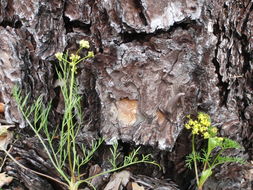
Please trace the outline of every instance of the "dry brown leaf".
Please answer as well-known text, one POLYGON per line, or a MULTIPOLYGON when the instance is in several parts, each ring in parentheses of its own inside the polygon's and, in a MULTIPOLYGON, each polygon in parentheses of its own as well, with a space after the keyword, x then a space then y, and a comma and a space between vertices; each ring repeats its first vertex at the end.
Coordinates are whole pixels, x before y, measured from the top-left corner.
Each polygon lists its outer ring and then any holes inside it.
POLYGON ((3 113, 5 108, 5 105, 2 103, 0 103, 0 113, 3 113))
POLYGON ((10 142, 13 136, 13 133, 9 131, 8 132, 8 128, 12 127, 9 125, 0 125, 0 150, 4 150, 2 149, 6 150, 8 145, 10 142))
POLYGON ((0 173, 0 188, 5 185, 7 185, 12 182, 13 178, 13 177, 6 175, 4 171, 3 173, 0 173))
POLYGON ((121 172, 113 174, 113 176, 112 176, 110 181, 106 186, 104 189, 105 190, 119 190, 121 185, 126 186, 129 181, 131 173, 127 171, 121 171, 121 172))
POLYGON ((133 182, 132 185, 132 190, 145 190, 143 186, 139 186, 137 183, 133 182))
MULTIPOLYGON (((92 165, 89 170, 89 177, 94 176, 102 172, 102 168, 97 164, 93 165, 92 165)), ((101 184, 103 184, 103 176, 101 175, 98 176, 92 179, 90 183, 96 188, 101 184)))

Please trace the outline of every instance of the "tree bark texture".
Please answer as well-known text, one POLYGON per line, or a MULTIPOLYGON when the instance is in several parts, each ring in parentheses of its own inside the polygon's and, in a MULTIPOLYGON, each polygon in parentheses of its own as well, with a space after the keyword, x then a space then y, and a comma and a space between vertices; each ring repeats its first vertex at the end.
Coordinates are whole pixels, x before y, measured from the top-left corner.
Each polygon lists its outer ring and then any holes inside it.
MULTIPOLYGON (((252 77, 253 47, 253 0, 95 0, 1 0, 0 5, 0 46, 0 101, 6 104, 5 116, 8 122, 19 122, 24 127, 11 96, 11 91, 14 85, 20 84, 25 91, 31 93, 33 98, 43 93, 45 100, 53 98, 56 109, 55 114, 61 114, 59 93, 55 88, 57 82, 55 78, 54 65, 56 61, 54 54, 60 51, 72 51, 76 49, 78 41, 82 39, 90 41, 92 48, 95 52, 95 59, 88 64, 80 65, 78 73, 80 92, 86 100, 83 104, 86 115, 85 120, 92 120, 89 130, 103 136, 109 144, 116 139, 137 144, 150 145, 159 149, 169 151, 167 159, 176 163, 184 159, 189 142, 182 140, 185 144, 181 147, 179 140, 189 138, 184 133, 185 116, 202 111, 209 114, 223 136, 228 136, 236 140, 243 145, 246 151, 236 153, 252 160, 253 120, 253 81, 252 77)), ((229 186, 229 176, 227 180, 210 181, 211 185, 216 184, 216 189, 226 189, 250 188, 250 170, 245 170, 246 174, 235 174, 239 179, 244 178, 245 182, 234 180, 234 186, 229 186)), ((226 165, 220 172, 220 176, 225 176, 228 170, 226 165)))

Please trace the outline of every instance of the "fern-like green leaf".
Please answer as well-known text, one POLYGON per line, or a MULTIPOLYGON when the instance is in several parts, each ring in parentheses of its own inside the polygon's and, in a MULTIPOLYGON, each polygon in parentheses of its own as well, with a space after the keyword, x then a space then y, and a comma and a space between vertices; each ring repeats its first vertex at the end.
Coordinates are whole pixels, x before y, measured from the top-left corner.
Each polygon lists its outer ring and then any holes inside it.
POLYGON ((227 138, 224 138, 222 145, 222 147, 223 149, 236 148, 238 149, 241 148, 241 145, 235 141, 231 139, 227 138))

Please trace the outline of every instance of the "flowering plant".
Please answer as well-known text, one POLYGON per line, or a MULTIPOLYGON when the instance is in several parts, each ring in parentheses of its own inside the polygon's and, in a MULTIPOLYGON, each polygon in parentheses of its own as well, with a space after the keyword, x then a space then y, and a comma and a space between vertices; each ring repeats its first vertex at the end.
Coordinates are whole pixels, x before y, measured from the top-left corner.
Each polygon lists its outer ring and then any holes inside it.
POLYGON ((235 141, 228 138, 222 137, 217 137, 217 128, 211 125, 211 120, 209 115, 203 112, 199 112, 196 119, 192 119, 189 115, 188 117, 187 115, 188 121, 185 125, 185 129, 191 130, 192 136, 192 153, 186 157, 186 164, 188 168, 192 169, 192 163, 194 166, 195 176, 196 178, 198 190, 202 190, 204 184, 208 178, 212 175, 212 171, 215 167, 219 165, 227 162, 231 162, 244 163, 244 159, 237 157, 224 156, 223 154, 225 150, 233 148, 241 148, 241 146, 235 141), (207 148, 202 150, 202 153, 197 152, 195 146, 195 137, 196 135, 200 136, 208 141, 207 148), (197 162, 200 162, 203 167, 202 171, 199 175, 199 170, 197 162))
POLYGON ((61 178, 60 180, 46 174, 35 171, 24 166, 15 159, 7 150, 3 150, 13 161, 21 167, 39 175, 47 178, 60 184, 70 190, 78 190, 80 185, 84 183, 88 184, 92 189, 96 189, 91 180, 99 176, 114 172, 130 166, 134 164, 144 163, 159 166, 159 165, 151 159, 151 154, 139 156, 138 154, 140 148, 133 150, 129 155, 124 157, 123 163, 119 163, 117 158, 119 157, 118 144, 114 143, 111 149, 112 156, 109 160, 111 164, 111 168, 95 175, 89 176, 85 173, 81 173, 85 169, 95 153, 104 141, 105 139, 101 138, 91 143, 91 148, 87 148, 84 144, 80 145, 77 142, 77 137, 81 129, 81 122, 76 122, 82 120, 83 114, 81 103, 82 98, 78 93, 78 88, 76 74, 78 63, 94 57, 94 53, 90 51, 87 52, 86 56, 80 57, 79 52, 84 49, 89 49, 90 46, 88 41, 82 40, 79 42, 80 48, 69 56, 68 53, 59 52, 55 54, 59 64, 56 68, 57 77, 62 83, 60 86, 64 101, 64 112, 61 124, 53 129, 50 128, 48 122, 48 118, 51 112, 51 102, 46 106, 43 101, 43 97, 39 96, 35 102, 31 106, 27 106, 27 102, 29 95, 22 97, 21 92, 18 88, 14 89, 13 95, 18 105, 19 109, 27 123, 35 133, 35 135, 39 140, 47 154, 49 159, 61 178))

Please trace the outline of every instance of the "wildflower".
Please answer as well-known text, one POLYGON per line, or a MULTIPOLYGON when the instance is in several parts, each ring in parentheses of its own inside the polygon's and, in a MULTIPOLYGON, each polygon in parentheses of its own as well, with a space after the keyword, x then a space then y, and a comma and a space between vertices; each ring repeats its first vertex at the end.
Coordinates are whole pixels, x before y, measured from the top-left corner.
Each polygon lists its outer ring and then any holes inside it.
POLYGON ((58 51, 55 55, 55 57, 59 60, 61 60, 63 57, 63 53, 59 52, 58 51))
POLYGON ((210 116, 207 114, 199 112, 196 119, 191 119, 191 116, 185 116, 188 118, 188 122, 185 124, 185 128, 190 129, 192 134, 192 153, 187 156, 186 163, 190 170, 194 162, 195 174, 197 182, 197 189, 202 189, 203 186, 206 180, 212 175, 212 171, 215 166, 222 163, 229 162, 237 162, 242 163, 242 159, 235 157, 221 156, 224 150, 231 148, 240 148, 240 146, 237 142, 227 138, 217 137, 217 133, 218 129, 212 126, 210 116), (201 151, 204 151, 203 155, 199 154, 196 150, 195 141, 194 135, 201 135, 202 138, 207 139, 208 144, 206 149, 201 151), (200 175, 197 173, 199 172, 198 165, 197 161, 203 162, 204 167, 200 175), (213 154, 213 149, 215 151, 213 154), (215 157, 215 159, 211 158, 215 157))
POLYGON ((94 56, 94 52, 93 51, 89 51, 87 57, 88 58, 93 58, 94 56))
POLYGON ((217 133, 217 129, 218 128, 214 127, 210 130, 215 134, 217 133))
POLYGON ((89 42, 85 40, 81 40, 79 43, 81 48, 84 48, 89 49, 90 47, 89 42))
POLYGON ((201 120, 207 120, 205 119, 209 120, 210 118, 211 117, 207 114, 202 112, 199 112, 198 115, 198 119, 201 120))
POLYGON ((202 119, 201 124, 205 126, 210 126, 211 124, 212 123, 208 120, 203 120, 202 119))
POLYGON ((211 137, 211 135, 207 132, 203 133, 204 140, 205 139, 207 139, 211 137))
POLYGON ((188 125, 194 125, 195 123, 191 118, 188 123, 190 124, 188 125))
POLYGON ((193 127, 192 132, 192 134, 199 134, 199 132, 198 128, 194 127, 196 128, 193 127))
POLYGON ((192 128, 191 127, 188 123, 186 125, 185 123, 185 128, 188 129, 192 128))
POLYGON ((208 127, 211 125, 210 116, 207 114, 200 112, 198 115, 198 119, 201 124, 208 127))
POLYGON ((70 59, 73 63, 79 60, 80 58, 80 56, 79 55, 71 54, 70 59))
POLYGON ((201 125, 199 130, 201 131, 199 132, 203 132, 202 133, 208 130, 209 129, 205 126, 201 125))
POLYGON ((191 119, 190 116, 188 116, 186 117, 190 120, 185 124, 186 129, 191 129, 193 134, 200 134, 207 138, 211 137, 214 132, 210 132, 211 122, 209 115, 201 112, 199 112, 196 120, 191 119))
POLYGON ((200 132, 201 128, 201 123, 200 125, 197 121, 193 127, 194 128, 198 129, 200 132))

